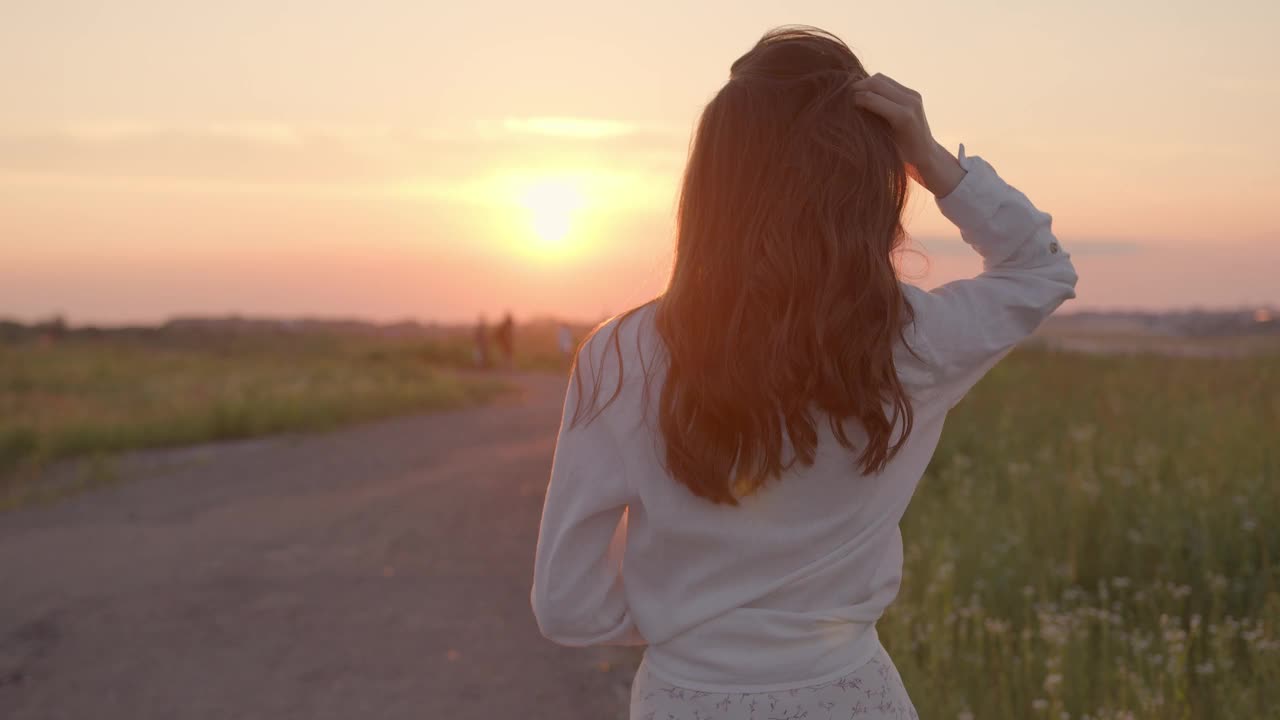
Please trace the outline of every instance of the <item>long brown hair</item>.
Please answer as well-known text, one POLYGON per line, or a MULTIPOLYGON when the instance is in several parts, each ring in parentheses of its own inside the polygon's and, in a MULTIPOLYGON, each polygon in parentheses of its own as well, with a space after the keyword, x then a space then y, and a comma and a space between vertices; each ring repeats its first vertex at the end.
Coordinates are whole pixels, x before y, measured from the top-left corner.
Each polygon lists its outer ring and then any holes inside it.
MULTIPOLYGON (((904 164, 885 121, 854 106, 852 83, 868 74, 840 38, 810 27, 786 27, 772 30, 732 65, 729 80, 703 110, 691 148, 678 208, 675 262, 668 288, 656 301, 655 324, 666 350, 666 374, 658 406, 669 474, 702 498, 732 505, 796 463, 812 466, 818 442, 817 410, 844 448, 858 451, 857 464, 862 473, 877 473, 896 454, 912 428, 912 410, 893 363, 894 345, 912 319, 891 258, 906 239, 901 219, 909 188, 904 164), (844 423, 856 420, 866 432, 866 445, 856 449, 844 423), (794 457, 783 460, 784 431, 793 449, 794 457), (903 431, 895 443, 892 436, 898 422, 903 431)), ((586 408, 576 407, 572 423, 593 420, 618 394, 599 404, 601 366, 586 408)), ((613 328, 612 344, 622 362, 617 333, 625 316, 613 328)), ((574 366, 575 381, 582 387, 581 368, 574 366)))

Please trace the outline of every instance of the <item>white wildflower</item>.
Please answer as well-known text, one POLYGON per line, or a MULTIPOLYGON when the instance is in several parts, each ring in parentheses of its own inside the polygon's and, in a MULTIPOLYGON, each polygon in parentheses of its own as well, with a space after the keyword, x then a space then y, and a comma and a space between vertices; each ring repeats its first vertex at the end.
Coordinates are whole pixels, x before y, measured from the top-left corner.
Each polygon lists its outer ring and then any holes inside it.
POLYGON ((1094 436, 1096 432, 1096 426, 1089 424, 1085 425, 1073 426, 1069 429, 1069 433, 1074 442, 1079 443, 1085 443, 1090 441, 1094 436))
POLYGON ((993 618, 988 618, 984 620, 984 626, 986 631, 994 635, 1003 635, 1009 630, 1010 624, 1006 621, 993 618))

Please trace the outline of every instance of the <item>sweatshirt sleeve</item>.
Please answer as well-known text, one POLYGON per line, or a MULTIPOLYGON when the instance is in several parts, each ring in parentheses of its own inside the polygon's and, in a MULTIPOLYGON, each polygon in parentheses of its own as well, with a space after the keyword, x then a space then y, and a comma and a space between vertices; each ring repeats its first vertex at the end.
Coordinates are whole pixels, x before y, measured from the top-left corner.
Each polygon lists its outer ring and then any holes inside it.
POLYGON ((966 157, 962 144, 958 157, 967 174, 952 192, 936 201, 940 210, 961 232, 963 238, 983 259, 983 271, 975 277, 949 283, 928 292, 913 286, 905 286, 908 301, 915 313, 912 348, 922 352, 931 366, 929 396, 954 407, 981 377, 1065 301, 1074 297, 1077 275, 1069 255, 1052 233, 1050 215, 1037 209, 1025 195, 1002 180, 993 168, 980 157, 966 157))
MULTIPOLYGON (((626 526, 625 512, 630 495, 617 441, 603 416, 570 427, 579 396, 578 384, 570 380, 537 542, 531 603, 541 634, 556 643, 572 646, 645 644, 632 621, 625 599, 621 572, 626 526)), ((590 367, 583 369, 587 383, 591 380, 590 367)), ((580 362, 589 354, 584 348, 580 362)))

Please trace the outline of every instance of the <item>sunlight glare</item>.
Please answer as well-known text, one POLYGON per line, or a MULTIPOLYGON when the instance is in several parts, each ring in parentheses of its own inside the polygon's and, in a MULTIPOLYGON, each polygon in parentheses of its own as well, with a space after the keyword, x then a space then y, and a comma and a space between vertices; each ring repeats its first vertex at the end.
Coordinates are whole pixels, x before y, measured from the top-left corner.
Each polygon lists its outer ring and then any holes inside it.
POLYGON ((528 212, 531 229, 536 237, 547 250, 562 245, 573 228, 575 219, 586 204, 585 196, 581 183, 569 178, 544 177, 533 180, 518 193, 518 203, 528 212))

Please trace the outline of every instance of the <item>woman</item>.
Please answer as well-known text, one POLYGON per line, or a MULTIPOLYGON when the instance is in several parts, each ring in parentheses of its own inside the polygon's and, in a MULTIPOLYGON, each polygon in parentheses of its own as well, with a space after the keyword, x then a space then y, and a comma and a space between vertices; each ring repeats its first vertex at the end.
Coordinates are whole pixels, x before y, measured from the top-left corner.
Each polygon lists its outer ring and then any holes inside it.
POLYGON ((565 645, 647 644, 632 690, 631 718, 914 718, 914 709, 874 626, 899 589, 903 559, 899 520, 937 444, 946 414, 991 367, 1073 293, 1077 274, 1042 213, 979 157, 953 156, 932 139, 919 94, 882 75, 869 76, 849 49, 834 36, 808 27, 773 30, 732 66, 728 82, 704 109, 690 154, 680 200, 675 264, 668 289, 657 299, 606 324, 582 345, 569 389, 537 546, 532 603, 542 634, 565 645), (983 259, 983 273, 927 292, 898 280, 892 260, 906 238, 901 222, 910 177, 936 196, 939 208, 983 259))

